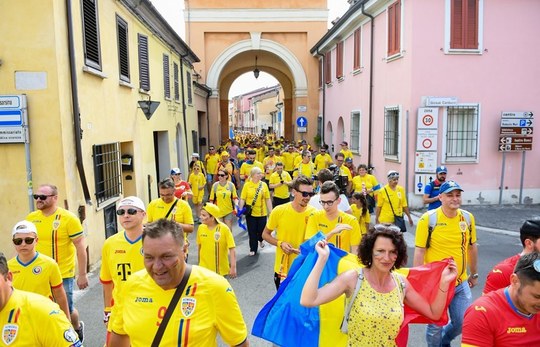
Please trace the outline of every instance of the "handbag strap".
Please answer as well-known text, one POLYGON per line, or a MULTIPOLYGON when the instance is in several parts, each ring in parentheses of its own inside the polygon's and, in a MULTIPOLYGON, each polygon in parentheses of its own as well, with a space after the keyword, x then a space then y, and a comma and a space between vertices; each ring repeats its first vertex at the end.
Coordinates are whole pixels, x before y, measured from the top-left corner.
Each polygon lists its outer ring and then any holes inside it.
POLYGON ((176 288, 175 292, 170 302, 163 319, 160 324, 152 343, 151 347, 159 347, 162 338, 166 327, 179 300, 182 294, 190 276, 192 268, 190 264, 186 264, 184 274, 180 283, 176 288))
POLYGON ((169 209, 165 217, 163 218, 166 219, 169 217, 169 216, 172 210, 173 210, 177 203, 179 199, 177 198, 170 208, 169 209))
POLYGON ((254 206, 258 197, 260 191, 262 187, 262 182, 259 182, 258 188, 257 189, 253 200, 251 205, 249 206, 254 206))
POLYGON ((361 269, 358 269, 358 276, 354 292, 350 298, 348 298, 348 302, 346 307, 345 309, 344 316, 341 327, 341 331, 344 333, 348 333, 348 323, 351 309, 357 296, 359 291, 362 284, 363 278, 364 280, 363 268, 359 268, 361 269))
POLYGON ((393 217, 400 217, 396 215, 393 208, 392 203, 387 190, 388 189, 384 188, 386 194, 388 198, 389 203, 391 207, 393 215, 395 216, 393 217))

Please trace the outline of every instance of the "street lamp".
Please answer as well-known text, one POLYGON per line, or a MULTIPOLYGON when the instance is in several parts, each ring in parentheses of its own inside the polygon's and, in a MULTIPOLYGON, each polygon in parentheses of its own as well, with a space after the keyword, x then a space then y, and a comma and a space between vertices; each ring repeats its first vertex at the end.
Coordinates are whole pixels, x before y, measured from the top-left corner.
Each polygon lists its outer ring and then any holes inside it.
POLYGON ((253 70, 254 76, 257 79, 259 77, 260 71, 257 67, 257 55, 255 58, 255 69, 253 70))
POLYGON ((159 106, 160 102, 156 101, 151 101, 151 99, 147 99, 149 100, 144 100, 138 101, 139 108, 142 110, 148 121, 150 119, 157 108, 159 106))

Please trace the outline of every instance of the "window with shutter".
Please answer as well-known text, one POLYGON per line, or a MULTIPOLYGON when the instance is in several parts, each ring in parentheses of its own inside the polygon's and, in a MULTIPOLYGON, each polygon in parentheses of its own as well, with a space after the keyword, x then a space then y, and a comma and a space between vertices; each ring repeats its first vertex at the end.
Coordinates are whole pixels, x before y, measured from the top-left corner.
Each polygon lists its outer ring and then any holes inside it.
POLYGON ((319 88, 322 88, 323 84, 324 72, 323 59, 319 59, 319 88))
POLYGON ((174 97, 175 101, 179 101, 179 67, 177 63, 175 61, 173 64, 173 68, 174 88, 174 97))
POLYGON ((331 69, 331 52, 327 52, 325 55, 325 72, 324 70, 325 82, 326 84, 330 84, 332 80, 331 69))
POLYGON ((148 37, 142 34, 138 34, 138 47, 139 69, 139 85, 141 90, 145 91, 149 91, 150 89, 149 63, 148 57, 148 37))
POLYGON ((119 79, 126 82, 130 82, 129 54, 128 43, 128 26, 127 22, 117 15, 116 17, 117 29, 117 38, 119 66, 119 79))
POLYGON ((479 0, 451 0, 451 17, 450 40, 450 49, 478 49, 479 44, 478 40, 479 20, 479 0))
POLYGON ((355 30, 354 35, 354 46, 353 65, 353 70, 357 70, 360 69, 361 65, 361 28, 359 28, 355 30))
POLYGON ((338 79, 343 78, 344 74, 343 73, 343 41, 337 43, 336 48, 336 78, 338 79))
POLYGON ((85 65, 101 71, 100 43, 99 36, 99 26, 98 17, 97 0, 82 0, 82 14, 83 36, 84 55, 85 59, 85 65))
POLYGON ((170 90, 170 77, 169 60, 169 56, 165 54, 163 54, 163 72, 164 92, 164 96, 166 99, 170 99, 171 95, 170 90))
POLYGON ((401 53, 401 0, 399 0, 394 3, 388 6, 388 48, 387 55, 390 56, 401 53))
POLYGON ((192 104, 192 86, 191 73, 188 71, 186 71, 186 75, 187 91, 187 95, 188 99, 187 102, 188 104, 192 104))

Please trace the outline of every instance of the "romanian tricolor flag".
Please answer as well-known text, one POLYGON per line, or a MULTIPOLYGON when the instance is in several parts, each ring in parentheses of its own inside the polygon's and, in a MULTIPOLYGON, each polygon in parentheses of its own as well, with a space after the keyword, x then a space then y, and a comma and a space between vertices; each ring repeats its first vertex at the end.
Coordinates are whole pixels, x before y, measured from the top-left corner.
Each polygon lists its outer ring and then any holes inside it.
MULTIPOLYGON (((347 346, 347 337, 340 330, 341 321, 344 315, 345 301, 344 295, 330 303, 313 308, 308 308, 300 305, 300 297, 305 282, 316 262, 318 255, 315 249, 315 244, 326 237, 322 233, 318 233, 300 246, 301 254, 295 259, 285 280, 280 286, 278 292, 261 310, 257 316, 253 325, 252 334, 280 346, 288 347, 305 346, 324 346, 331 345, 336 347, 347 346)), ((449 260, 444 260, 409 269, 402 269, 398 271, 406 276, 412 286, 431 303, 438 292, 432 288, 438 288, 440 277, 449 260)), ((359 266, 354 256, 329 244, 330 250, 330 255, 320 279, 319 288, 331 281, 340 273, 359 266)), ((442 325, 448 323, 447 309, 441 319, 434 322, 422 316, 405 305, 405 318, 396 341, 399 347, 407 345, 409 323, 431 323, 442 325)), ((452 286, 448 292, 447 307, 455 293, 452 286)))

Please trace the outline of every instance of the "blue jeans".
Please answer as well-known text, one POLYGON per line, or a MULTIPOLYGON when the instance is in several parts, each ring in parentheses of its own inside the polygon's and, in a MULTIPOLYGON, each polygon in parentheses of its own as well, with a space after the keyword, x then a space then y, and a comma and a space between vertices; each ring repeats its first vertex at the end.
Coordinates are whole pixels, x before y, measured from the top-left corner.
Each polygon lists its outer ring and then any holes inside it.
POLYGON ((71 277, 73 278, 63 278, 63 286, 66 293, 68 304, 70 314, 72 312, 74 308, 73 303, 73 294, 74 284, 75 278, 71 277))
POLYGON ((428 347, 443 347, 450 346, 452 340, 462 333, 462 328, 465 311, 472 304, 472 295, 471 290, 467 281, 466 281, 456 287, 454 296, 449 306, 449 323, 443 327, 432 324, 428 324, 426 331, 426 340, 428 347))

